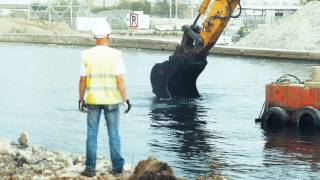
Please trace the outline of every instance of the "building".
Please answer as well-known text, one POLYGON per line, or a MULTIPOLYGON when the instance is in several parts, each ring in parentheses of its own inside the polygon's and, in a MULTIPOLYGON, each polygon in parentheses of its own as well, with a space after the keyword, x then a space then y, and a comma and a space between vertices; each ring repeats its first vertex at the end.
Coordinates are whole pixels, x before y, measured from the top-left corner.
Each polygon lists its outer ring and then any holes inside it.
POLYGON ((298 5, 300 4, 300 0, 258 0, 260 1, 254 0, 241 0, 241 4, 245 6, 250 5, 260 5, 277 6, 287 6, 298 5))
POLYGON ((259 2, 251 0, 242 0, 242 9, 243 11, 241 16, 241 20, 243 25, 245 29, 249 32, 255 29, 260 26, 267 26, 286 16, 291 15, 296 11, 301 8, 300 1, 298 0, 260 0, 259 2))

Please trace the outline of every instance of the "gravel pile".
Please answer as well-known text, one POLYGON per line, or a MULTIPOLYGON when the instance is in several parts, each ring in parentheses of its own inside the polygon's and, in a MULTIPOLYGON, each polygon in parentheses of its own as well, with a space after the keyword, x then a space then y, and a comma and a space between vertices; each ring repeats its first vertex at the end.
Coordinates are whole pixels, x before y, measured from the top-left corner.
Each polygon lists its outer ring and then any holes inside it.
POLYGON ((278 49, 301 50, 305 50, 320 51, 320 1, 311 1, 291 16, 286 17, 278 21, 272 25, 268 27, 262 27, 257 29, 235 44, 235 46, 245 47, 264 48, 278 49))

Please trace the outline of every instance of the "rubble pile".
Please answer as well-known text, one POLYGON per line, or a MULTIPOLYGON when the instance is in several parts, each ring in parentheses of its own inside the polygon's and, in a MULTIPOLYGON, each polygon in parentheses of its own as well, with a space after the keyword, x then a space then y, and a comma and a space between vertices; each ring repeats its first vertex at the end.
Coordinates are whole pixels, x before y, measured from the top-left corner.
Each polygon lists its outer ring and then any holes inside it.
MULTIPOLYGON (((170 180, 183 180, 183 179, 175 176, 173 170, 167 163, 160 161, 154 157, 150 157, 145 160, 141 160, 133 170, 130 165, 126 164, 122 173, 122 174, 115 176, 111 174, 111 162, 105 158, 99 157, 97 159, 96 172, 96 176, 92 178, 85 177, 80 175, 81 171, 83 171, 85 167, 85 160, 84 156, 60 151, 50 151, 39 145, 29 145, 29 133, 23 132, 18 139, 18 143, 0 137, 0 179, 14 179, 18 180, 23 179, 37 180, 62 179, 80 179, 82 180, 87 179, 110 180, 159 180, 163 179, 170 180)), ((224 180, 224 176, 215 175, 210 176, 201 176, 194 178, 197 180, 224 180)))
MULTIPOLYGON (((26 144, 28 141, 28 136, 26 133, 22 133, 19 139, 19 143, 11 142, 8 139, 0 138, 0 177, 6 179, 55 179, 59 178, 74 179, 84 179, 85 177, 80 176, 80 172, 85 168, 84 164, 85 158, 81 155, 70 154, 62 151, 50 151, 39 145, 31 145, 26 144)), ((114 175, 108 174, 111 170, 111 162, 100 156, 97 160, 97 179, 115 179, 114 175)), ((125 167, 124 171, 121 175, 121 179, 128 179, 132 171, 130 167, 125 167)))

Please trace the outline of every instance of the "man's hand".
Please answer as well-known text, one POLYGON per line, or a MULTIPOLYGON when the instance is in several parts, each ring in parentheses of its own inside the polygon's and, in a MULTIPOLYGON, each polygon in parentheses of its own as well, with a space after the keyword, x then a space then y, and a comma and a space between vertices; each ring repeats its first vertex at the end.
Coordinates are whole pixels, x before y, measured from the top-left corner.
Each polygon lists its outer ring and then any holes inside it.
POLYGON ((127 100, 123 102, 123 103, 125 107, 125 113, 128 113, 130 110, 131 109, 131 105, 129 99, 127 99, 127 100))
POLYGON ((80 112, 82 112, 86 113, 87 111, 87 105, 86 105, 84 100, 79 100, 78 104, 78 108, 80 112))

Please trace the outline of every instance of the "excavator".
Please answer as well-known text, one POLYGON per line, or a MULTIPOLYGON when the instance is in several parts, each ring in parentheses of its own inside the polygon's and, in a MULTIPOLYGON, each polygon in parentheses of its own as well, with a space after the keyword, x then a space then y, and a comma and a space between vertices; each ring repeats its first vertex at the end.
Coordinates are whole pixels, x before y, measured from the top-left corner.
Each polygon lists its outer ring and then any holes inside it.
POLYGON ((170 56, 168 60, 162 63, 158 63, 153 66, 150 77, 153 93, 159 98, 163 99, 180 98, 196 98, 200 96, 196 86, 196 81, 201 72, 203 71, 207 64, 207 57, 210 49, 214 46, 230 19, 239 17, 241 13, 241 9, 240 0, 215 0, 210 3, 210 0, 204 0, 201 4, 198 10, 198 14, 191 25, 186 25, 182 26, 183 36, 180 44, 176 48, 174 54, 170 56), (201 16, 204 20, 201 26, 197 24, 201 16), (235 15, 233 15, 237 6, 239 6, 239 12, 235 15))

